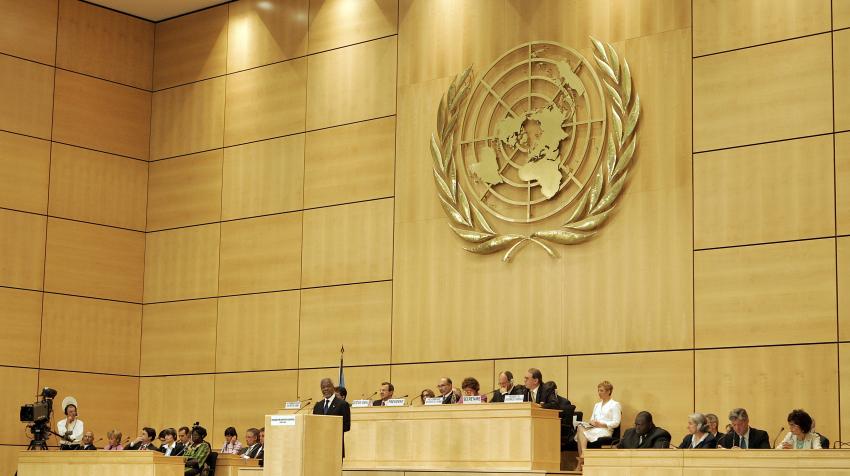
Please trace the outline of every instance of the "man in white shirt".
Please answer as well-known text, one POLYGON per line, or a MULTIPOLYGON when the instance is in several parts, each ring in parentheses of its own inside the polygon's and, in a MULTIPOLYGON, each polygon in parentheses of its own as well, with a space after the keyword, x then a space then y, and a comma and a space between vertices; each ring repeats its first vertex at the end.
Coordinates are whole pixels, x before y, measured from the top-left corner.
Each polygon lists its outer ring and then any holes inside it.
POLYGON ((78 449, 84 433, 84 422, 78 419, 77 401, 74 397, 68 396, 62 401, 62 407, 66 418, 57 422, 57 433, 63 436, 60 439, 60 449, 67 450, 74 449, 78 449))

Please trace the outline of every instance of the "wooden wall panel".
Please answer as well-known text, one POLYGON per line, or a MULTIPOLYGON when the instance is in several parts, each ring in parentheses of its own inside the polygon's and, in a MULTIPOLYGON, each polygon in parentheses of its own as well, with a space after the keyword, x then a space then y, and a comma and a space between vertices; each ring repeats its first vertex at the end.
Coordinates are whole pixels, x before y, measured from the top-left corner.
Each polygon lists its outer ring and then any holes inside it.
POLYGON ((221 257, 219 275, 219 293, 223 295, 291 289, 299 288, 301 281, 301 248, 302 214, 298 212, 221 223, 221 257))
POLYGON ((231 425, 236 428, 241 443, 245 445, 245 433, 247 429, 253 427, 258 429, 264 426, 264 415, 275 414, 284 407, 284 401, 295 401, 298 387, 298 370, 289 371, 219 374, 215 376, 214 420, 208 441, 212 442, 214 448, 221 448, 224 443, 224 430, 231 425))
POLYGON ((139 350, 142 326, 142 305, 58 295, 47 293, 44 297, 42 325, 40 366, 44 368, 129 375, 139 375, 139 350))
POLYGON ((568 357, 543 357, 541 358, 534 358, 495 360, 494 365, 493 387, 486 389, 482 388, 482 392, 498 388, 499 384, 498 382, 499 374, 506 370, 512 372, 514 377, 514 385, 523 385, 524 381, 524 377, 530 367, 538 368, 542 373, 544 382, 552 381, 556 382, 559 395, 569 398, 568 375, 568 357))
POLYGON ((687 415, 693 412, 694 386, 693 352, 688 351, 610 355, 569 356, 569 392, 565 392, 573 403, 588 416, 592 413, 593 405, 598 401, 597 384, 606 379, 614 386, 612 398, 622 404, 621 432, 633 427, 635 415, 640 411, 646 410, 653 414, 653 422, 671 432, 673 444, 677 444, 686 433, 687 415))
MULTIPOLYGON (((37 392, 38 378, 38 370, 0 367, 0 378, 5 383, 4 390, 0 396, 0 410, 2 414, 0 418, 0 444, 28 444, 29 440, 24 433, 25 425, 18 421, 19 410, 21 405, 35 401, 34 396, 37 392)), ((54 407, 59 408, 59 402, 54 407)))
POLYGON ((226 71, 228 7, 223 5, 156 24, 156 33, 154 55, 153 89, 157 90, 222 75, 226 71))
POLYGON ((65 143, 144 160, 148 159, 150 134, 151 104, 150 93, 129 87, 61 70, 56 70, 55 113, 53 128, 53 140, 65 143))
POLYGON ((323 53, 309 56, 308 65, 310 80, 307 86, 307 98, 306 129, 311 130, 395 114, 396 110, 396 97, 394 85, 396 85, 397 37, 390 37, 323 53), (339 78, 346 78, 345 82, 339 82, 339 78))
POLYGON ((717 414, 721 425, 728 423, 727 417, 729 410, 741 406, 748 411, 750 422, 753 427, 766 430, 771 436, 775 435, 780 427, 787 427, 787 415, 794 408, 804 408, 817 422, 816 430, 833 440, 838 433, 838 365, 837 344, 764 347, 695 351, 695 404, 697 411, 717 414))
POLYGON ((307 28, 308 0, 242 0, 229 5, 228 52, 227 69, 229 73, 281 61, 287 59, 305 55, 307 51, 307 28))
POLYGON ((51 217, 48 221, 47 240, 47 254, 45 270, 45 290, 54 292, 132 302, 142 302, 145 247, 145 237, 143 233, 57 219, 51 217))
POLYGON ((7 286, 32 289, 42 289, 43 285, 45 250, 46 218, 42 216, 4 210, 0 210, 0 286, 7 286))
MULTIPOLYGON (((838 344, 839 350, 839 393, 845 395, 840 400, 840 413, 846 415, 850 412, 850 401, 847 397, 850 393, 850 344, 846 343, 838 344)), ((843 418, 840 423, 840 431, 842 436, 840 441, 846 438, 846 435, 850 434, 850 420, 843 418)), ((836 439, 831 437, 831 441, 836 441, 836 439)))
POLYGON ((154 31, 154 23, 94 5, 76 0, 60 0, 56 63, 58 67, 145 89, 150 91, 153 66, 154 31))
POLYGON ((140 375, 168 375, 190 373, 206 373, 215 371, 217 306, 217 299, 204 299, 147 305, 144 306, 142 327, 140 375))
POLYGON ((304 160, 304 207, 309 208, 393 196, 394 190, 395 143, 395 117, 379 119, 307 133, 304 160))
POLYGON ((47 139, 51 138, 51 123, 53 111, 53 104, 54 68, 0 54, 0 129, 47 139))
POLYGON ((39 367, 40 340, 41 330, 42 293, 33 291, 27 291, 8 288, 0 288, 0 326, 3 330, 3 345, 0 349, 0 365, 7 365, 27 367, 39 367))
MULTIPOLYGON (((464 378, 473 377, 479 381, 482 390, 494 388, 494 364, 492 360, 477 360, 479 361, 445 362, 404 365, 393 365, 391 370, 392 374, 391 380, 395 387, 395 392, 399 397, 406 394, 410 395, 409 399, 416 404, 420 404, 418 397, 423 389, 430 389, 439 395, 437 384, 441 378, 446 377, 451 378, 453 386, 459 389, 464 378)), ((375 382, 372 389, 367 395, 380 388, 380 382, 375 382)))
POLYGON ((4 12, 0 20, 0 52, 50 65, 55 64, 57 24, 57 13, 58 9, 57 0, 36 0, 25 2, 14 0, 0 0, 0 11, 4 12))
POLYGON ((836 339, 835 239, 816 240, 702 251, 695 253, 695 343, 697 347, 780 344, 829 341, 836 339))
POLYGON ((838 339, 841 341, 850 341, 850 237, 841 237, 837 239, 837 264, 838 272, 837 276, 838 284, 838 324, 839 322, 838 339))
POLYGON ((842 30, 834 33, 833 42, 834 84, 835 131, 841 131, 850 130, 850 30, 842 30))
POLYGON ((694 247, 701 248, 821 237, 832 235, 835 229, 833 144, 832 137, 828 135, 694 155, 694 247))
POLYGON ((221 149, 150 163, 148 183, 149 202, 147 210, 148 231, 213 222, 221 219, 222 168, 223 152, 221 149))
POLYGON ((304 181, 304 134, 299 134, 280 138, 252 143, 224 149, 223 183, 222 192, 222 219, 226 220, 298 210, 303 207, 304 181))
MULTIPOLYGON (((366 366, 364 367, 345 367, 344 371, 349 403, 355 399, 367 397, 380 388, 380 383, 384 381, 390 381, 390 366, 366 366)), ((302 402, 312 397, 314 402, 318 402, 323 397, 320 388, 320 382, 323 377, 331 378, 336 386, 338 383, 338 362, 335 368, 299 370, 298 390, 297 394, 302 402)), ((399 398, 408 393, 400 391, 397 385, 395 393, 399 398)), ((337 348, 334 354, 338 357, 339 353, 337 348)), ((312 410, 304 410, 307 412, 312 410)))
POLYGON ((227 79, 226 94, 224 144, 228 146, 301 132, 304 130, 305 104, 305 93, 307 86, 307 60, 301 58, 230 75, 227 79))
POLYGON ((266 293, 220 298, 219 302, 216 341, 216 372, 250 371, 274 369, 298 369, 298 354, 299 340, 298 335, 300 296, 299 290, 286 292, 266 293))
MULTIPOLYGON (((15 474, 17 470, 18 458, 20 451, 26 450, 26 446, 0 446, 0 471, 3 474, 15 474)), ((23 442, 28 444, 28 441, 23 442)))
POLYGON ((176 429, 182 426, 191 427, 196 420, 210 432, 213 424, 214 375, 197 375, 198 376, 141 377, 139 387, 139 400, 138 427, 151 426, 158 431, 163 428, 172 427, 176 429))
POLYGON ((50 195, 49 214, 54 216, 131 229, 141 231, 145 230, 147 198, 148 166, 145 162, 60 144, 53 143, 50 161, 50 195))
POLYGON ((144 302, 149 303, 153 302, 216 296, 218 291, 220 224, 208 225, 146 234, 144 302))
POLYGON ((695 151, 701 151, 831 132, 832 101, 829 94, 832 89, 830 43, 831 35, 818 35, 698 59, 694 60, 693 82, 694 114, 693 134, 695 151))
POLYGON ((10 133, 0 132, 0 168, 3 172, 0 176, 0 207, 45 214, 47 210, 48 177, 50 165, 50 143, 46 141, 10 133))
POLYGON ((122 431, 124 435, 134 435, 137 430, 136 425, 139 406, 139 377, 116 376, 71 372, 40 370, 38 381, 38 388, 48 386, 59 391, 54 401, 54 410, 58 417, 63 415, 63 409, 59 408, 63 399, 70 395, 77 399, 80 420, 84 422, 85 429, 94 433, 95 438, 105 438, 108 431, 115 429, 122 431))
POLYGON ((321 367, 334 365, 337 361, 336 351, 345 345, 346 364, 353 365, 384 364, 390 362, 392 307, 392 282, 379 282, 358 285, 338 286, 303 290, 301 296, 299 362, 299 367, 321 367))
POLYGON ((850 133, 835 134, 835 151, 836 217, 837 221, 836 226, 837 234, 850 234, 850 133))
POLYGON ((222 147, 224 124, 224 116, 225 78, 221 77, 153 93, 150 143, 152 160, 188 154, 222 147))
POLYGON ((304 211, 302 267, 302 286, 306 287, 391 279, 393 262, 393 199, 385 199, 373 201, 304 211))
POLYGON ((309 30, 308 53, 313 53, 358 43, 398 33, 398 0, 369 0, 361 2, 348 2, 344 0, 320 0, 309 2, 309 30))
POLYGON ((831 23, 831 2, 827 0, 697 0, 693 2, 694 55, 697 56, 772 42, 829 31, 831 23))
POLYGON ((850 27, 850 0, 832 0, 833 12, 833 29, 847 28, 850 27))

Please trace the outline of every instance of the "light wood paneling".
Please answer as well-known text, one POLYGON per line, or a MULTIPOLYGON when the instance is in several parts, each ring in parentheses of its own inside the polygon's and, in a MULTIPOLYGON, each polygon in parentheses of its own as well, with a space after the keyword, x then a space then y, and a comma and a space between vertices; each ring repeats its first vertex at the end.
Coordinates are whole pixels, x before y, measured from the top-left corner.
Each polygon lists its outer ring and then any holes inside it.
POLYGON ((219 6, 156 24, 156 34, 154 56, 153 88, 157 90, 225 74, 227 51, 227 32, 228 6, 219 6))
POLYGON ((150 426, 158 430, 168 427, 178 428, 182 426, 191 427, 193 423, 197 421, 211 432, 213 420, 214 375, 198 375, 196 376, 144 377, 140 378, 139 393, 138 427, 133 434, 137 434, 141 427, 150 426))
POLYGON ((304 160, 304 206, 308 208, 393 196, 394 190, 395 143, 395 117, 390 117, 307 133, 304 160))
POLYGON ((308 0, 242 0, 229 5, 228 52, 227 71, 232 72, 277 62, 306 54, 308 0))
MULTIPOLYGON (((28 444, 29 440, 24 433, 24 424, 19 422, 17 417, 21 405, 34 402, 38 383, 38 370, 0 367, 0 378, 5 383, 4 390, 0 396, 0 409, 2 413, 0 429, 0 444, 28 444)), ((55 410, 60 406, 57 402, 54 406, 55 410)))
POLYGON ((221 149, 155 162, 150 164, 148 183, 149 201, 147 212, 149 231, 182 226, 213 222, 221 219, 222 168, 223 151, 221 149))
POLYGON ((850 341, 850 237, 842 237, 837 239, 837 264, 838 272, 837 276, 838 282, 838 304, 839 340, 844 341, 850 341))
POLYGON ((697 0, 693 2, 694 54, 696 56, 772 42, 829 31, 831 23, 831 0, 697 0))
POLYGON ((58 67, 145 89, 150 90, 153 65, 154 23, 76 0, 60 0, 56 63, 58 67))
POLYGON ((302 208, 304 188, 304 134, 268 140, 224 149, 224 160, 222 202, 222 219, 226 220, 291 211, 302 208))
POLYGON ((143 287, 143 280, 145 249, 145 237, 144 233, 50 218, 48 221, 45 290, 54 292, 132 302, 141 302, 143 287))
POLYGON ((217 304, 217 299, 205 299, 158 304, 144 305, 141 347, 141 375, 164 375, 190 373, 206 373, 215 371, 217 304))
POLYGON ((302 214, 299 212, 221 223, 221 260, 219 278, 219 292, 223 295, 291 289, 299 288, 301 273, 301 240, 302 214))
MULTIPOLYGON (((390 366, 368 366, 364 367, 345 367, 344 371, 349 403, 355 399, 367 397, 380 387, 381 382, 390 380, 390 366)), ((338 385, 338 362, 335 368, 299 370, 298 393, 302 402, 312 397, 315 403, 323 397, 320 388, 320 380, 325 377, 331 378, 335 385, 338 385)), ((395 394, 400 398, 408 392, 401 392, 397 385, 395 394)), ((333 353, 338 356, 338 349, 333 353)), ((307 412, 312 410, 304 410, 307 412)))
POLYGON ((219 303, 216 342, 216 372, 248 371, 289 368, 293 369, 298 368, 298 349, 299 345, 298 332, 300 298, 299 291, 266 293, 220 298, 219 303))
POLYGON ((44 368, 130 375, 139 375, 139 348, 141 335, 142 305, 58 295, 47 293, 44 297, 42 325, 40 366, 44 368))
POLYGON ((144 302, 148 303, 153 302, 216 296, 218 288, 220 224, 208 225, 146 234, 144 302))
POLYGON ((50 163, 50 195, 49 214, 54 216, 144 231, 147 197, 148 167, 146 163, 131 159, 54 143, 50 163))
POLYGON ((500 373, 507 370, 513 373, 514 379, 513 378, 514 385, 523 385, 525 375, 528 369, 533 367, 540 369, 543 376, 544 382, 552 381, 556 382, 559 395, 569 398, 568 391, 568 364, 567 357, 546 357, 542 358, 533 358, 500 360, 496 360, 494 364, 493 387, 486 389, 482 387, 482 393, 494 389, 498 388, 498 378, 500 373))
MULTIPOLYGON (((15 474, 18 468, 18 456, 21 451, 26 449, 26 446, 0 446, 0 471, 3 474, 15 474)), ((24 443, 28 443, 26 440, 24 443)))
POLYGON ((25 2, 14 0, 0 0, 0 10, 4 13, 0 19, 0 52, 43 63, 53 65, 55 61, 58 0, 36 0, 25 2))
POLYGON ((834 238, 767 245, 742 247, 702 251, 695 253, 695 335, 697 347, 780 344, 835 340, 836 323, 835 245, 834 238))
POLYGON ((718 414, 721 426, 726 425, 728 412, 733 408, 742 407, 748 411, 750 422, 753 427, 766 430, 771 435, 775 435, 779 427, 787 427, 787 415, 792 409, 799 408, 805 409, 817 423, 816 429, 834 441, 838 432, 838 368, 837 344, 742 348, 718 350, 696 351, 695 360, 695 405, 698 412, 718 414))
POLYGON ((4 210, 0 210, 0 285, 5 286, 33 289, 42 289, 44 272, 46 222, 46 218, 41 216, 4 210))
POLYGON ((42 296, 41 292, 28 291, 6 288, 0 288, 0 328, 4 329, 3 345, 0 349, 0 364, 27 367, 39 367, 39 362, 41 324, 42 296))
POLYGON ((0 207, 45 214, 47 210, 48 177, 50 165, 50 143, 46 141, 4 132, 0 132, 0 168, 3 172, 0 176, 0 207))
POLYGON ((343 0, 320 0, 309 2, 309 31, 308 52, 313 53, 349 45, 398 33, 398 0, 369 0, 358 2, 350 2, 343 0))
POLYGON ((395 92, 396 76, 397 44, 396 36, 382 39, 310 56, 308 62, 310 80, 307 86, 307 103, 306 124, 307 130, 311 130, 394 114, 396 110, 396 96, 395 92))
POLYGON ((299 367, 320 367, 334 365, 337 361, 337 349, 346 346, 345 358, 348 365, 384 364, 390 362, 392 306, 392 282, 379 282, 358 285, 340 286, 303 290, 301 297, 299 361, 299 367))
MULTIPOLYGON (((430 363, 426 364, 392 365, 392 381, 395 387, 395 394, 399 396, 408 394, 415 405, 421 404, 418 397, 425 388, 430 389, 439 395, 438 383, 441 378, 447 377, 452 379, 454 387, 459 389, 464 378, 473 377, 479 381, 482 390, 488 391, 494 387, 494 364, 492 360, 482 360, 478 361, 430 363)), ((375 382, 367 395, 380 388, 380 382, 375 382)))
POLYGON ((835 164, 836 202, 837 234, 850 234, 850 133, 835 134, 835 164))
POLYGON ((694 240, 696 249, 702 248, 829 236, 834 233, 834 174, 832 137, 828 135, 694 155, 694 240))
POLYGON ((54 68, 0 54, 0 129, 29 135, 47 139, 51 138, 51 123, 53 111, 54 68))
POLYGON ((221 77, 153 93, 151 128, 151 160, 159 159, 222 147, 224 123, 225 78, 221 77))
POLYGON ((673 443, 680 441, 686 433, 687 415, 693 412, 694 384, 693 355, 692 351, 667 352, 609 355, 569 356, 569 392, 563 392, 588 418, 592 412, 593 406, 598 400, 597 385, 607 379, 614 387, 612 398, 622 404, 621 432, 634 426, 634 419, 637 412, 645 410, 653 414, 653 422, 671 432, 673 443))
POLYGON ((212 442, 214 448, 221 448, 224 443, 223 435, 226 428, 232 426, 236 428, 241 443, 245 445, 245 433, 248 428, 260 428, 264 426, 264 416, 268 414, 276 414, 278 410, 282 409, 285 401, 292 401, 296 399, 298 378, 298 371, 288 371, 221 374, 215 375, 214 421, 208 441, 212 442))
POLYGON ((833 29, 847 28, 850 27, 850 0, 832 0, 833 12, 833 29))
MULTIPOLYGON (((840 399, 840 413, 847 415, 850 410, 850 400, 846 396, 850 394, 850 343, 839 344, 839 369, 840 373, 839 380, 839 392, 846 397, 840 399)), ((842 437, 840 441, 844 439, 850 432, 850 421, 845 418, 841 420, 840 430, 842 437)), ((831 437, 831 441, 835 441, 835 438, 831 437)))
POLYGON ((64 416, 61 402, 67 396, 74 396, 78 402, 79 417, 87 431, 93 431, 95 438, 105 438, 108 431, 115 429, 122 431, 125 436, 137 434, 136 426, 139 406, 139 377, 116 376, 71 372, 40 370, 38 380, 38 388, 48 386, 57 390, 58 394, 54 400, 54 410, 56 417, 53 423, 54 429, 57 420, 64 416))
POLYGON ((302 267, 302 286, 306 287, 391 279, 393 262, 393 199, 373 201, 304 211, 302 267))
POLYGON ((700 151, 831 132, 832 101, 829 94, 832 88, 830 42, 831 34, 809 37, 695 59, 693 72, 694 150, 700 151))
POLYGON ((151 104, 150 93, 129 87, 61 70, 56 70, 55 113, 53 128, 53 139, 60 142, 145 160, 148 158, 150 134, 151 104))
POLYGON ((841 131, 850 130, 850 30, 842 30, 834 33, 833 39, 834 83, 835 131, 841 131))
POLYGON ((301 58, 234 74, 228 76, 226 91, 225 145, 238 144, 296 133, 304 131, 305 103, 305 93, 307 86, 307 60, 301 58))

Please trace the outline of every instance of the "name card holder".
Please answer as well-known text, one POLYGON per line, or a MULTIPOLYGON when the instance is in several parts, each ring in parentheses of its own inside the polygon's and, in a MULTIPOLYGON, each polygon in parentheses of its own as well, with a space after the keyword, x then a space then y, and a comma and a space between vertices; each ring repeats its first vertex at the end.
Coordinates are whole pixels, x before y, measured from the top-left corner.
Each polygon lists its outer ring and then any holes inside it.
POLYGON ((481 404, 482 402, 482 397, 480 396, 463 396, 463 404, 481 404))
POLYGON ((426 406, 441 405, 443 400, 441 397, 429 397, 431 398, 426 398, 424 405, 426 406))
POLYGON ((371 404, 370 400, 364 399, 356 399, 358 400, 353 400, 352 404, 352 408, 360 408, 369 407, 371 404))
POLYGON ((296 422, 295 415, 272 415, 270 420, 271 426, 295 426, 296 422))
POLYGON ((299 410, 301 407, 301 402, 299 401, 286 401, 285 404, 284 409, 289 410, 299 410))
POLYGON ((505 395, 504 398, 504 403, 522 403, 524 399, 524 395, 505 395))
POLYGON ((402 398, 397 398, 399 399, 389 399, 385 401, 385 405, 383 406, 392 407, 398 407, 405 406, 406 403, 406 399, 402 398))

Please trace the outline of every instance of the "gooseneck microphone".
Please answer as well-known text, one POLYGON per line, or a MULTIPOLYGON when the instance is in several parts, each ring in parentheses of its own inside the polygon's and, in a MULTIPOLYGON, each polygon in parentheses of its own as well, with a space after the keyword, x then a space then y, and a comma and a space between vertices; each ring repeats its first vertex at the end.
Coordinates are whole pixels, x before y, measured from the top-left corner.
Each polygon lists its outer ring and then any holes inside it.
POLYGON ((781 427, 778 433, 774 439, 772 443, 772 448, 776 448, 776 442, 782 434, 782 433, 785 429, 784 425, 783 427, 781 427))
POLYGON ((307 403, 296 411, 294 414, 297 414, 303 410, 313 405, 312 398, 312 397, 309 399, 308 399, 307 403))

